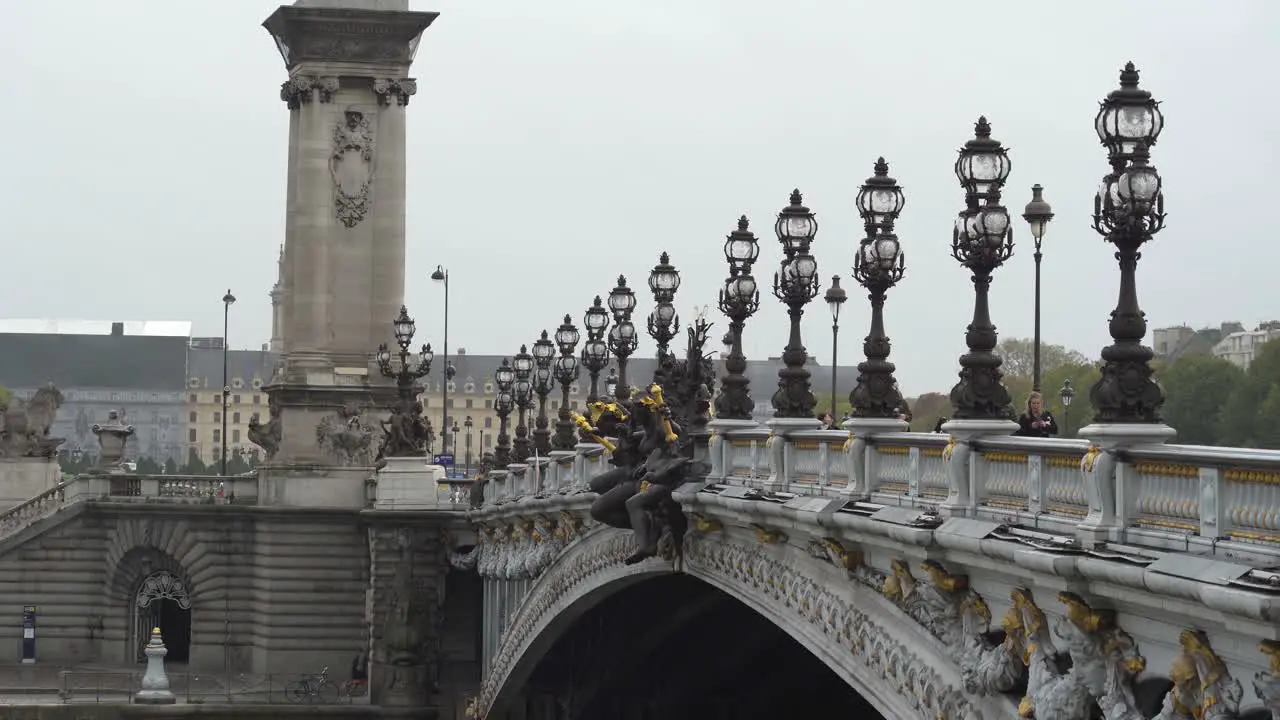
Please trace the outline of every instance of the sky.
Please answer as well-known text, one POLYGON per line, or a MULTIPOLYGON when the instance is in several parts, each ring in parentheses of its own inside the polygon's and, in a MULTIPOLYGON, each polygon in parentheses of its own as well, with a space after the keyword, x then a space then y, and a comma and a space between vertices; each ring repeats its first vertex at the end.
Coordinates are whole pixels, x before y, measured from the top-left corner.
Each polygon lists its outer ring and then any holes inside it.
MULTIPOLYGON (((1280 67, 1280 5, 1272 0, 1082 0, 1072 3, 901 1, 874 4, 816 0, 650 0, 644 4, 570 0, 411 0, 412 9, 441 12, 424 36, 412 71, 420 85, 409 109, 406 300, 423 340, 440 341, 442 289, 428 278, 438 263, 451 269, 450 345, 476 353, 512 353, 570 311, 576 318, 623 273, 639 289, 663 249, 683 274, 676 305, 684 318, 709 305, 717 339, 726 322, 713 307, 726 271, 721 245, 740 214, 749 215, 763 247, 756 274, 765 288, 781 253, 771 224, 796 186, 820 221, 814 249, 824 280, 839 273, 851 295, 841 317, 840 364, 860 357, 870 308, 848 275, 861 230, 853 200, 878 155, 886 157, 907 198, 898 229, 908 274, 889 294, 885 317, 903 390, 911 395, 952 386, 973 302, 968 274, 950 255, 951 225, 964 200, 951 166, 979 114, 987 116, 1013 162, 1004 202, 1017 216, 1039 182, 1056 215, 1044 240, 1043 338, 1095 356, 1105 343, 1119 278, 1112 251, 1090 227, 1093 195, 1108 166, 1092 125, 1098 101, 1117 86, 1118 70, 1131 59, 1166 112, 1166 128, 1151 158, 1165 180, 1167 228, 1143 251, 1138 290, 1152 327, 1280 318, 1274 281, 1280 250, 1266 224, 1272 216, 1280 89, 1266 69, 1280 67)), ((7 171, 0 176, 1 317, 115 320, 191 320, 197 334, 221 334, 223 292, 234 291, 231 345, 252 348, 270 338, 270 291, 283 234, 288 110, 277 95, 287 71, 262 22, 278 5, 271 0, 66 0, 7 4, 0 30, 0 92, 10 110, 0 115, 7 171)), ((994 274, 993 317, 1002 337, 1030 337, 1034 324, 1031 238, 1019 220, 1015 256, 994 274)), ((750 357, 777 356, 786 341, 786 308, 766 293, 743 338, 750 357)), ((804 317, 805 345, 826 365, 832 356, 831 318, 819 295, 804 317)), ((645 289, 637 314, 653 305, 645 289)))

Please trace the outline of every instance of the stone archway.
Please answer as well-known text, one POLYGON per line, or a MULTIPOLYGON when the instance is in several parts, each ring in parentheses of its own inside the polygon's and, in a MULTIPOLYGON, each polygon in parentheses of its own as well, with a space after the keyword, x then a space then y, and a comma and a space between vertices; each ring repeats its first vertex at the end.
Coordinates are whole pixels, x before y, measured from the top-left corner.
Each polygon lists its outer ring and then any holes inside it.
MULTIPOLYGON (((973 700, 962 691, 961 671, 937 641, 880 594, 849 579, 848 571, 776 538, 754 537, 743 531, 720 530, 687 536, 681 572, 714 587, 771 621, 839 676, 883 716, 891 720, 942 717, 956 720, 1005 717, 1008 707, 973 700)), ((515 615, 496 652, 478 700, 482 713, 504 710, 552 644, 582 614, 612 594, 650 578, 674 572, 671 564, 656 559, 628 567, 621 562, 634 549, 630 533, 599 529, 574 542, 536 581, 515 615)))
POLYGON ((168 653, 165 659, 169 662, 183 664, 189 662, 191 647, 191 600, 185 584, 175 575, 166 570, 159 570, 147 576, 139 583, 131 608, 131 620, 128 646, 138 662, 145 662, 146 658, 142 651, 148 641, 152 628, 160 628, 168 653))

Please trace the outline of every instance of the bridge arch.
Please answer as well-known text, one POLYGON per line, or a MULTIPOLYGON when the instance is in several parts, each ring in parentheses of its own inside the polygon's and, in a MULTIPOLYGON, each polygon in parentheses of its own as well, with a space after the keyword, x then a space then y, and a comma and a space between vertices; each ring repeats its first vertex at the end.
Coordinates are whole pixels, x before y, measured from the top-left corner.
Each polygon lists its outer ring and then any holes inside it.
POLYGON ((680 569, 657 559, 628 567, 621 561, 635 549, 629 532, 597 529, 575 542, 537 579, 511 621, 491 665, 479 699, 485 712, 504 710, 525 685, 552 646, 586 613, 607 599, 653 578, 679 573, 705 583, 766 619, 804 648, 889 720, 944 717, 957 720, 1008 717, 1007 703, 976 701, 961 691, 960 669, 937 641, 880 594, 850 579, 848 571, 784 540, 764 539, 738 529, 724 529, 687 536, 680 569))

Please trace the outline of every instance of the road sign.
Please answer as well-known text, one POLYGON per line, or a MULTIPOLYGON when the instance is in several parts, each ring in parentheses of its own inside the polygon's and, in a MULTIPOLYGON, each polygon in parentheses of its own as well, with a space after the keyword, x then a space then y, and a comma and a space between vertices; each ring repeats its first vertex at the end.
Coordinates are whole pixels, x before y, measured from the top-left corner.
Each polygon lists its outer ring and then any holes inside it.
POLYGON ((36 659, 35 651, 36 647, 36 626, 37 608, 33 605, 23 606, 23 619, 22 652, 21 663, 26 664, 35 663, 36 659))
POLYGON ((433 460, 433 464, 449 467, 455 465, 454 456, 450 453, 446 453, 442 454, 435 454, 433 460))

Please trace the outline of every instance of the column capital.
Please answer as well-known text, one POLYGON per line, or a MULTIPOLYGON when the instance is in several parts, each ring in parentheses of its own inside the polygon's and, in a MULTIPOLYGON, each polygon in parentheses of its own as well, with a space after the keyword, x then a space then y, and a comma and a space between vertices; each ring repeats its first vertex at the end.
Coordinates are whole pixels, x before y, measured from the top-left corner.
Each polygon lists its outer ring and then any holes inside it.
POLYGON ((314 97, 318 97, 321 103, 330 103, 339 88, 339 80, 335 77, 319 77, 304 75, 295 75, 281 84, 280 93, 281 100, 285 102, 290 110, 297 110, 304 104, 309 104, 314 97))
POLYGON ((403 106, 407 105, 410 97, 417 93, 417 84, 414 78, 392 79, 378 78, 374 80, 373 89, 378 98, 378 105, 383 106, 390 106, 394 100, 396 105, 403 106))

